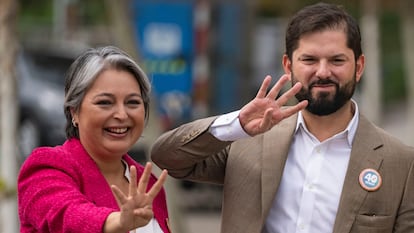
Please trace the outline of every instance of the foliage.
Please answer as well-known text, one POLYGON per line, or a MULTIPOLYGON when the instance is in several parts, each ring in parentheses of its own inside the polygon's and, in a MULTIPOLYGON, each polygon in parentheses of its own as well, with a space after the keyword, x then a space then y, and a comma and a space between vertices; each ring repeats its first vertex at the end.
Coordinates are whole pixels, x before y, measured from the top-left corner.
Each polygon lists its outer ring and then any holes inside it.
POLYGON ((383 100, 386 104, 394 102, 394 100, 399 100, 405 98, 407 94, 407 91, 405 87, 404 76, 405 76, 404 71, 401 44, 401 31, 398 12, 384 11, 380 19, 381 31, 381 36, 380 34, 382 52, 381 57, 383 66, 381 71, 383 76, 383 100))
POLYGON ((16 194, 16 189, 14 188, 8 187, 8 186, 4 180, 4 179, 0 177, 0 199, 8 197, 15 196, 16 194))
POLYGON ((0 193, 2 193, 5 189, 5 185, 6 187, 5 183, 1 177, 0 178, 0 193))
POLYGON ((0 177, 0 200, 6 196, 6 184, 4 180, 0 177))
POLYGON ((53 18, 52 13, 53 6, 51 0, 25 0, 20 2, 18 22, 18 26, 23 30, 26 30, 30 28, 34 25, 39 26, 51 26, 53 18))
MULTIPOLYGON (((53 18, 54 2, 57 0, 24 0, 20 1, 19 24, 19 28, 22 30, 30 30, 31 28, 42 27, 52 27, 53 22, 53 18)), ((106 22, 106 14, 104 5, 104 1, 100 0, 90 0, 86 1, 72 1, 71 5, 75 15, 71 15, 72 18, 69 20, 74 20, 83 25, 89 25, 98 24, 106 22), (77 19, 73 19, 74 16, 77 19)))

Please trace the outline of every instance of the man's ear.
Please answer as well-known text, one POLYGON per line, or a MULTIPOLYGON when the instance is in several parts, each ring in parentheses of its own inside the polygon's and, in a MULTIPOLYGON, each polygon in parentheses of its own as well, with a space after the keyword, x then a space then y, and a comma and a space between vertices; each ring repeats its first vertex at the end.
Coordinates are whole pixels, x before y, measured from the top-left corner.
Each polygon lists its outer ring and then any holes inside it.
POLYGON ((287 54, 284 54, 282 60, 282 64, 284 71, 286 74, 290 74, 292 73, 292 69, 291 68, 292 64, 290 59, 287 54))
POLYGON ((356 70, 355 75, 356 77, 356 81, 359 82, 363 74, 365 66, 365 56, 362 54, 356 61, 356 70))

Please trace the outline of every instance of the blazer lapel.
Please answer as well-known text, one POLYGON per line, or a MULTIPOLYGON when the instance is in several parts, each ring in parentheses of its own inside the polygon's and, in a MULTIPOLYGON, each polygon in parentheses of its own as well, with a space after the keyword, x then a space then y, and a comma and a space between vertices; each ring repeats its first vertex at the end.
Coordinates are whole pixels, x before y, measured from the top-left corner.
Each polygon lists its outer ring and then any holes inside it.
POLYGON ((262 206, 262 219, 265 221, 277 191, 283 172, 284 167, 288 154, 297 119, 297 114, 284 120, 267 133, 263 134, 263 145, 262 168, 261 182, 262 198, 261 202, 262 206))
POLYGON ((88 154, 78 139, 71 139, 69 144, 67 146, 71 151, 72 156, 76 156, 76 158, 81 165, 85 168, 84 177, 84 184, 83 191, 90 199, 94 203, 99 206, 103 206, 112 208, 119 209, 118 205, 109 185, 100 171, 98 166, 92 158, 88 154))
POLYGON ((368 192, 361 187, 359 183, 359 176, 362 171, 367 168, 371 168, 379 171, 383 156, 374 150, 381 148, 383 144, 374 127, 365 117, 360 116, 359 124, 353 143, 352 150, 344 183, 341 197, 336 218, 333 233, 348 233, 362 204, 364 199, 368 192))

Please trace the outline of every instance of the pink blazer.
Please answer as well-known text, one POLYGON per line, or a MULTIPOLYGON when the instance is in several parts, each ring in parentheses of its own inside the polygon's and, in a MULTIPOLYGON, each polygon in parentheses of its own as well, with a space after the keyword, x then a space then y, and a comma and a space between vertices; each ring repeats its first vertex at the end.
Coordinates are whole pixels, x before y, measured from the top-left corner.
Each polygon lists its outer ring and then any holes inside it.
MULTIPOLYGON (((79 232, 98 233, 102 231, 105 220, 110 213, 119 210, 116 200, 108 184, 95 163, 85 150, 78 139, 69 139, 62 146, 52 147, 42 147, 34 150, 22 166, 18 178, 18 210, 20 221, 20 232, 40 232, 44 233, 51 232, 79 232)), ((153 205, 154 216, 164 232, 169 232, 167 224, 168 214, 164 189, 155 198, 153 205)), ((128 164, 137 166, 138 178, 142 174, 144 167, 125 154, 123 158, 128 164)), ((152 176, 148 186, 155 184, 156 177, 152 176)))

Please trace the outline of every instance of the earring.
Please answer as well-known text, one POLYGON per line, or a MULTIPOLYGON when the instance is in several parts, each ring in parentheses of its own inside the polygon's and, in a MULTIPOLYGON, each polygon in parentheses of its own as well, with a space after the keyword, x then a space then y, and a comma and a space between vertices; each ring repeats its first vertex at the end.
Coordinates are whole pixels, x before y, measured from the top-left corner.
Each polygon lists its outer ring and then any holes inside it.
POLYGON ((77 123, 76 123, 74 118, 72 118, 72 124, 76 129, 78 125, 77 123))

